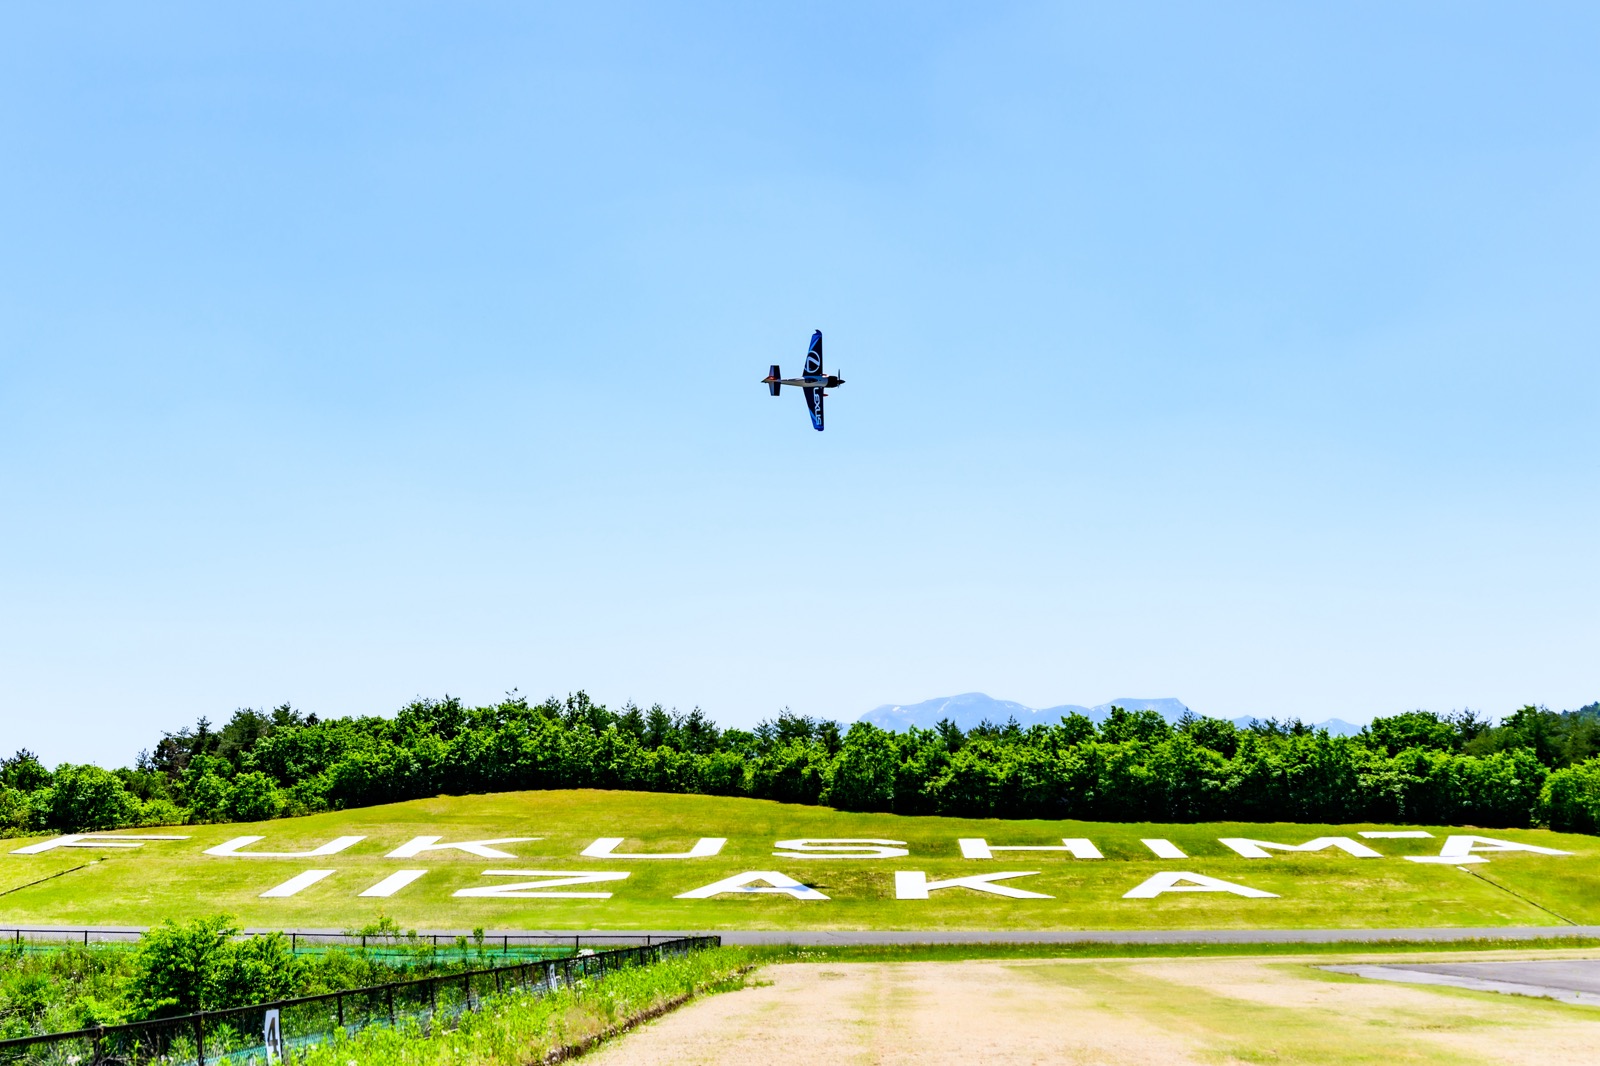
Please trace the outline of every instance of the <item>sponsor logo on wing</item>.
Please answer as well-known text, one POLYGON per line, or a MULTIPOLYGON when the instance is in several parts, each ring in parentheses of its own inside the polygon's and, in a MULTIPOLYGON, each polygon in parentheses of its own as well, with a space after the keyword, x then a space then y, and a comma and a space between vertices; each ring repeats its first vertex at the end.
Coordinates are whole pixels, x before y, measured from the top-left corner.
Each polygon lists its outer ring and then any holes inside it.
POLYGON ((813 390, 812 405, 815 416, 820 419, 822 415, 823 407, 822 391, 820 389, 813 390))
POLYGON ((817 353, 813 352, 809 352, 805 364, 805 375, 815 375, 821 373, 821 360, 817 353))

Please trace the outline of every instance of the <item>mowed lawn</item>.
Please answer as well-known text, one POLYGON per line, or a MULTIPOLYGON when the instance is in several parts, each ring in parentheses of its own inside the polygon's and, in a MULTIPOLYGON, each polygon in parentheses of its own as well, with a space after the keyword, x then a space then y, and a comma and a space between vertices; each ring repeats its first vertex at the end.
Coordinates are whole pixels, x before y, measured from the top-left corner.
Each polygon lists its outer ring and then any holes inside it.
POLYGON ((368 924, 380 914, 417 929, 894 929, 1389 928, 1600 923, 1600 838, 1540 831, 1411 826, 1256 824, 1125 824, 862 815, 748 799, 579 790, 447 797, 263 823, 180 827, 136 832, 185 834, 187 840, 151 842, 138 849, 66 848, 19 856, 14 849, 49 838, 5 841, 0 852, 0 925, 145 925, 169 918, 228 911, 250 927, 345 929, 368 924), (552 891, 611 891, 611 899, 457 897, 456 891, 525 880, 486 872, 627 873, 625 880, 556 888, 552 891), (1428 830, 1432 837, 1366 840, 1383 858, 1354 858, 1337 849, 1246 859, 1217 842, 1222 836, 1290 843, 1397 828, 1428 830), (926 900, 896 899, 895 872, 922 871, 929 881, 1004 871, 1036 872, 1002 883, 1053 897, 1015 900, 960 888, 934 890, 926 900), (1405 855, 1436 855, 1450 833, 1468 833, 1569 851, 1567 856, 1503 852, 1469 868, 1405 861, 1405 855), (806 901, 770 892, 685 900, 674 896, 747 871, 780 871, 830 898, 806 901), (904 841, 909 856, 877 859, 775 857, 778 840, 839 838, 904 841), (1245 898, 1225 893, 1168 893, 1152 899, 1123 899, 1124 894, 1159 872, 1193 872, 1276 894, 1277 898, 1245 898), (719 855, 689 859, 588 858, 579 854, 601 836, 625 838, 618 851, 681 852, 703 837, 728 837, 719 855), (957 841, 962 837, 986 839, 991 846, 1060 844, 1063 837, 1090 839, 1105 858, 1078 859, 1064 852, 996 852, 992 859, 964 859, 957 841), (495 846, 516 858, 491 859, 451 849, 395 859, 386 854, 418 836, 439 836, 442 843, 512 837, 537 839, 495 846), (207 856, 204 850, 245 834, 265 838, 245 850, 298 852, 357 834, 364 839, 337 854, 294 858, 207 856), (427 871, 386 899, 359 894, 400 870, 427 871), (333 872, 290 896, 264 899, 261 893, 312 869, 333 872), (1140 838, 1168 839, 1189 857, 1157 858, 1140 838))

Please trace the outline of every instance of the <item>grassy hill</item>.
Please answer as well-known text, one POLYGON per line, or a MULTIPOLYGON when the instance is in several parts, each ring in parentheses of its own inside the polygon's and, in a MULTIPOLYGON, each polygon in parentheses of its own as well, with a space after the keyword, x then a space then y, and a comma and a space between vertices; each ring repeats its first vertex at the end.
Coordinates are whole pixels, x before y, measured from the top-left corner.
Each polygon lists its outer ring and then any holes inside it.
POLYGON ((576 790, 445 797, 268 822, 129 831, 188 835, 186 840, 149 842, 137 849, 85 846, 18 855, 15 850, 50 838, 11 840, 0 854, 0 925, 147 925, 165 918, 228 911, 250 927, 347 928, 370 923, 380 912, 418 929, 979 929, 1384 927, 1534 925, 1600 923, 1600 838, 1536 830, 1472 830, 1422 826, 1429 838, 1365 839, 1383 857, 1358 859, 1336 849, 1247 859, 1219 843, 1219 837, 1241 837, 1289 844, 1397 827, 1219 823, 1174 825, 967 819, 843 813, 829 809, 736 798, 576 790), (455 891, 535 879, 484 875, 489 870, 628 873, 624 880, 553 889, 614 892, 610 899, 462 898, 455 891), (999 883, 1049 895, 1051 899, 1011 899, 958 888, 933 891, 927 900, 896 899, 895 871, 924 871, 929 881, 1003 871, 1038 871, 999 883), (862 837, 905 842, 906 857, 823 859, 774 857, 777 840, 862 837), (778 871, 819 890, 827 901, 760 893, 685 900, 674 896, 745 871, 778 871), (1560 849, 1573 854, 1487 853, 1488 862, 1467 866, 1407 862, 1406 855, 1436 855, 1452 831, 1560 849), (1273 893, 1278 898, 1246 898, 1224 893, 1168 893, 1152 899, 1124 899, 1123 894, 1163 870, 1193 872, 1273 893), (989 859, 963 858, 958 838, 985 838, 992 845, 1060 845, 1062 837, 1090 839, 1105 857, 1094 861, 1059 852, 1002 852, 989 859), (618 851, 686 851, 701 837, 728 838, 719 855, 690 859, 587 858, 579 854, 600 837, 624 837, 618 851), (495 846, 516 858, 487 858, 452 849, 390 859, 386 854, 418 836, 437 836, 445 843, 517 836, 539 839, 495 846), (346 835, 364 838, 339 853, 299 859, 203 855, 204 850, 245 834, 264 838, 243 850, 304 851, 346 835), (261 893, 311 869, 334 871, 289 897, 263 898, 261 893), (428 871, 386 899, 359 894, 401 870, 428 871), (1167 839, 1189 857, 1159 859, 1140 839, 1167 839))

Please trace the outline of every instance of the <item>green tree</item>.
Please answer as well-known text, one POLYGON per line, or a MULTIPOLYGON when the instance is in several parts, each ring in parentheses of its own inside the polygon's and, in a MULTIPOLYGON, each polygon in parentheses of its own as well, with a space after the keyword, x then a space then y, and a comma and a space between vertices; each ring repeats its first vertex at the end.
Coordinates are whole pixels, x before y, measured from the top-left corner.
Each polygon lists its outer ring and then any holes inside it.
POLYGON ((139 806, 137 799, 127 792, 122 782, 114 773, 92 765, 61 764, 52 776, 49 804, 49 819, 51 826, 65 831, 102 830, 135 824, 138 818, 139 806))
POLYGON ((900 763, 899 750, 892 735, 865 722, 856 722, 849 730, 833 763, 824 801, 839 809, 857 811, 890 811, 894 809, 896 778, 900 763))
POLYGON ((223 810, 229 820, 247 822, 268 820, 281 814, 287 804, 286 798, 269 776, 259 771, 249 771, 236 775, 228 785, 223 804, 223 810))

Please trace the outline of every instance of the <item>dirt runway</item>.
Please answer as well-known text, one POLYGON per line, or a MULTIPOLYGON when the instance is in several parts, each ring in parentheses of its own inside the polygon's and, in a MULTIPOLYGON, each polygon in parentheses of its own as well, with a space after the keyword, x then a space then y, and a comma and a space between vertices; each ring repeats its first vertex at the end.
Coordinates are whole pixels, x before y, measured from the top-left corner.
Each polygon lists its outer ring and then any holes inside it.
POLYGON ((958 1063, 1075 1063, 1098 1066, 1262 1062, 1350 1064, 1471 1063, 1595 1064, 1600 1043, 1600 1009, 1513 997, 1377 983, 1317 971, 1309 960, 1200 959, 1196 960, 1067 960, 777 965, 758 972, 750 988, 705 999, 622 1038, 593 1056, 596 1066, 670 1066, 711 1063, 780 1063, 784 1066, 958 1063))

